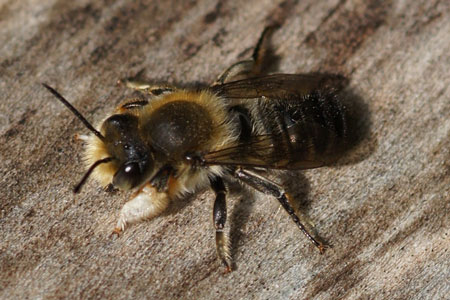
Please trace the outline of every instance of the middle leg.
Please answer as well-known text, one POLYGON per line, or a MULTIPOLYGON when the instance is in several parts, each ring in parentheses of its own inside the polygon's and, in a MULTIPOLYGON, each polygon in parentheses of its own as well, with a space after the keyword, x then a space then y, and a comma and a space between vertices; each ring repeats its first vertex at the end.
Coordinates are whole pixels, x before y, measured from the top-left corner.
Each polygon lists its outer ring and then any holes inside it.
POLYGON ((152 96, 159 96, 163 94, 175 92, 176 88, 170 85, 166 85, 152 84, 144 81, 140 81, 136 79, 130 78, 126 78, 128 79, 122 79, 117 82, 118 84, 122 84, 126 87, 152 96))
POLYGON ((224 229, 226 221, 227 214, 226 203, 226 189, 222 179, 220 177, 216 177, 210 180, 211 186, 215 193, 216 197, 214 204, 213 213, 213 219, 216 232, 216 244, 217 254, 219 258, 226 267, 226 272, 231 272, 231 259, 229 241, 228 237, 224 229))

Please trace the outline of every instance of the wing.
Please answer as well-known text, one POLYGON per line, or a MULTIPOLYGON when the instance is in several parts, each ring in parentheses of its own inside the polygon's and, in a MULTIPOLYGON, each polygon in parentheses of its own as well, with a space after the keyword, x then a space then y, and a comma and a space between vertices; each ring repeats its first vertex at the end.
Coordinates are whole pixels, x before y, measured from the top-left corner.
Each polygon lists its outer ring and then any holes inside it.
MULTIPOLYGON (((313 144, 314 139, 307 136, 293 141, 291 136, 286 136, 285 132, 279 132, 272 134, 251 136, 249 141, 232 146, 223 148, 206 154, 201 158, 206 165, 222 165, 277 169, 309 169, 327 165, 328 159, 316 151, 318 146, 313 144)), ((249 101, 261 99, 263 97, 269 100, 307 99, 316 91, 338 91, 346 85, 346 79, 340 75, 320 74, 274 74, 235 81, 211 87, 212 91, 222 97, 223 101, 231 106, 244 104, 249 101)), ((304 126, 313 130, 326 132, 323 136, 333 136, 337 134, 313 119, 308 117, 308 124, 301 122, 296 126, 304 126)), ((304 107, 317 109, 314 101, 307 105, 303 102, 304 107)), ((316 135, 322 136, 317 132, 316 135)))
POLYGON ((243 143, 213 151, 206 154, 202 157, 202 163, 209 165, 240 166, 250 168, 256 168, 296 170, 316 168, 326 165, 326 161, 320 159, 314 156, 313 145, 304 144, 302 148, 295 151, 290 150, 282 142, 281 136, 271 135, 260 135, 253 136, 249 142, 243 143))
POLYGON ((223 98, 227 101, 231 102, 244 99, 257 99, 262 97, 266 97, 272 99, 283 99, 290 96, 296 96, 300 97, 305 96, 316 90, 340 90, 347 84, 347 80, 343 77, 339 75, 325 74, 320 74, 277 74, 255 77, 231 82, 220 85, 212 86, 211 90, 223 98))

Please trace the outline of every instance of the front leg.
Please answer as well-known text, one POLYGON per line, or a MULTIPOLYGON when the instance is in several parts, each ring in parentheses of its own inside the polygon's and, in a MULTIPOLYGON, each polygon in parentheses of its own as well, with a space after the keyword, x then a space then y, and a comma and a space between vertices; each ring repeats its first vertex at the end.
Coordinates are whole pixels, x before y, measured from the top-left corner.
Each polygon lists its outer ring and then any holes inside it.
POLYGON ((121 210, 119 219, 113 233, 119 234, 120 232, 124 230, 127 224, 134 223, 157 216, 165 210, 169 203, 169 198, 167 194, 163 192, 158 192, 157 189, 149 184, 147 184, 139 190, 130 201, 125 204, 121 210))

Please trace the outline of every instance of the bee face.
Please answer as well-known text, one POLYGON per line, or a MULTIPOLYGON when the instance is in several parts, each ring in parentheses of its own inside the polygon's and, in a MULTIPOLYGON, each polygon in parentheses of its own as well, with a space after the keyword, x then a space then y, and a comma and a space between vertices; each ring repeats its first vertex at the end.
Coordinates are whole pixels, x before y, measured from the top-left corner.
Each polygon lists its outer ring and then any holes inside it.
POLYGON ((148 178, 153 169, 154 163, 153 151, 149 145, 143 141, 139 134, 138 127, 138 121, 137 117, 129 114, 115 114, 105 120, 102 126, 102 131, 105 137, 104 143, 107 150, 108 156, 113 158, 113 164, 119 167, 113 176, 112 183, 114 187, 124 190, 128 190, 136 187, 142 184, 144 180, 148 178))

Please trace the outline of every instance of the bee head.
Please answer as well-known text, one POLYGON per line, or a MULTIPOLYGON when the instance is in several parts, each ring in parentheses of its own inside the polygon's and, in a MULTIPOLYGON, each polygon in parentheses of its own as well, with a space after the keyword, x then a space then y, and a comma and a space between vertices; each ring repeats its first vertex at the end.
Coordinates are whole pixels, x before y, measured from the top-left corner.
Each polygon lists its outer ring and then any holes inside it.
POLYGON ((118 168, 113 177, 112 183, 114 187, 124 190, 132 189, 140 185, 148 178, 152 171, 154 166, 154 158, 150 146, 145 143, 139 135, 138 124, 138 120, 136 116, 128 114, 116 114, 106 119, 102 126, 102 131, 104 134, 104 141, 107 151, 113 162, 118 168))
POLYGON ((138 122, 136 117, 132 115, 122 114, 113 115, 106 120, 103 124, 100 132, 93 127, 79 111, 75 108, 61 95, 54 89, 43 82, 43 86, 47 89, 78 118, 104 145, 108 154, 106 158, 100 159, 94 162, 89 168, 81 180, 74 188, 74 193, 78 193, 93 171, 100 165, 108 163, 112 163, 117 169, 113 177, 112 184, 116 187, 123 190, 128 190, 138 186, 144 182, 152 171, 154 162, 153 153, 150 146, 146 145, 138 134, 138 122))

